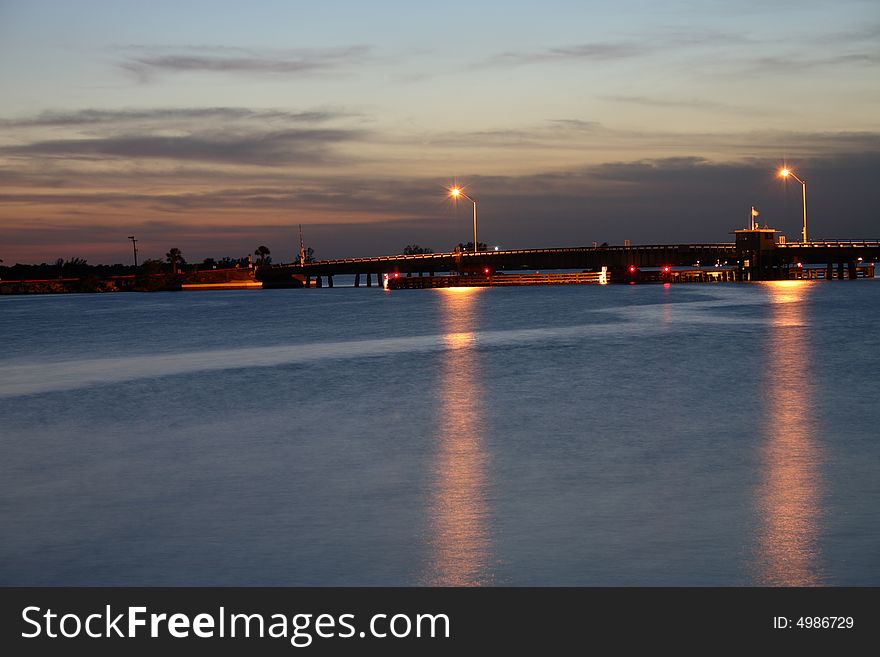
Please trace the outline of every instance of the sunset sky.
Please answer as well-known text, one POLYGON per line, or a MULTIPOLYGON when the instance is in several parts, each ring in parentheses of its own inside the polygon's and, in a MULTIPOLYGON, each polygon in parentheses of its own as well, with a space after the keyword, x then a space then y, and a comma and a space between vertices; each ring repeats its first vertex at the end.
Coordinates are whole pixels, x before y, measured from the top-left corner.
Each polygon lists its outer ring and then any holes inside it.
POLYGON ((277 261, 291 261, 298 250, 298 223, 319 258, 398 253, 411 242, 442 251, 470 238, 470 207, 449 203, 444 188, 457 179, 479 203, 481 240, 506 248, 589 245, 593 241, 644 243, 730 241, 729 231, 745 224, 753 204, 762 220, 796 240, 801 226, 801 186, 775 178, 775 169, 785 160, 807 183, 811 237, 878 238, 880 234, 880 6, 876 0, 724 2, 715 0, 486 2, 180 2, 0 0, 0 257, 8 264, 84 256, 91 263, 131 262, 129 235, 137 235, 142 257, 162 257, 170 247, 179 247, 188 261, 244 255, 265 243, 277 261))

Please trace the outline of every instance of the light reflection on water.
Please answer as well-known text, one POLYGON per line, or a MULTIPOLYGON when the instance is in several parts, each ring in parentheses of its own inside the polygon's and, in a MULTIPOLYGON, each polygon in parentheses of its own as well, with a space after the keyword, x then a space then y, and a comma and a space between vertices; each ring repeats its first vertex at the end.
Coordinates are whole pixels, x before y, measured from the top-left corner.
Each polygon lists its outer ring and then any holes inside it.
POLYGON ((0 585, 387 586, 479 584, 617 586, 698 586, 775 584, 876 585, 880 582, 880 492, 876 416, 880 358, 880 281, 795 283, 765 285, 575 286, 457 290, 275 290, 194 295, 81 295, 0 300, 0 527, 0 585))
POLYGON ((427 512, 429 526, 428 545, 428 559, 423 576, 423 584, 438 586, 475 586, 493 583, 492 561, 493 547, 489 529, 491 510, 487 501, 487 478, 488 456, 485 449, 484 418, 480 400, 481 389, 479 355, 475 348, 475 307, 481 292, 480 288, 454 288, 440 291, 444 339, 447 349, 442 355, 436 423, 436 452, 427 512))
POLYGON ((769 329, 764 397, 766 401, 766 443, 762 449, 763 471, 757 502, 761 526, 758 536, 758 545, 756 583, 777 586, 815 586, 823 583, 818 534, 822 504, 822 478, 823 453, 818 443, 811 409, 814 375, 811 371, 810 332, 805 315, 805 302, 816 284, 799 281, 775 281, 767 284, 771 299, 771 323, 769 329))

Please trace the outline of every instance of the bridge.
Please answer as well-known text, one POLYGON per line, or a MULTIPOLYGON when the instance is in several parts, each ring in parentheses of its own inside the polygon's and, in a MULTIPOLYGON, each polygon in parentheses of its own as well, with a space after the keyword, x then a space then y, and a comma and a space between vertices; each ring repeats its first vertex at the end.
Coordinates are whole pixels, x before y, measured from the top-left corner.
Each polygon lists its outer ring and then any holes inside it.
POLYGON ((665 267, 725 264, 739 267, 743 280, 787 278, 789 268, 809 264, 852 268, 859 262, 874 262, 880 259, 880 240, 826 240, 803 243, 777 243, 773 229, 735 230, 736 241, 727 243, 697 243, 584 247, 436 253, 352 258, 318 261, 304 264, 275 265, 261 270, 259 276, 266 287, 308 286, 313 279, 319 287, 325 278, 329 286, 333 286, 333 275, 354 275, 356 286, 377 284, 383 274, 414 275, 433 275, 437 272, 482 273, 501 271, 538 271, 560 269, 590 270, 595 271, 605 267, 612 271, 629 267, 665 267))
POLYGON ((289 281, 326 277, 329 285, 335 275, 356 275, 355 284, 359 286, 364 275, 366 285, 372 285, 372 277, 384 274, 433 274, 438 272, 477 273, 488 271, 513 271, 566 269, 597 270, 604 266, 610 268, 621 268, 633 264, 637 266, 670 265, 692 265, 696 262, 715 264, 736 258, 735 244, 693 244, 585 247, 437 253, 368 257, 318 261, 301 266, 297 264, 274 266, 262 272, 260 277, 266 287, 280 286, 289 281))

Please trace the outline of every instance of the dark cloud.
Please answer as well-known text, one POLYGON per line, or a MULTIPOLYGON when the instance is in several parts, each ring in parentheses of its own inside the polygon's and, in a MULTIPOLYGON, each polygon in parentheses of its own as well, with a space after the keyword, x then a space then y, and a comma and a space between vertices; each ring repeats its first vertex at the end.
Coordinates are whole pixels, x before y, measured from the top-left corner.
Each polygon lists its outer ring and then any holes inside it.
POLYGON ((60 190, 51 192, 29 191, 0 193, 0 204, 21 204, 60 208, 65 214, 71 209, 87 207, 121 208, 128 207, 146 207, 158 213, 189 211, 215 211, 238 210, 250 212, 270 211, 317 210, 333 213, 337 216, 405 212, 414 209, 435 197, 443 190, 434 183, 420 181, 356 180, 346 179, 327 181, 297 179, 299 189, 290 189, 293 182, 289 179, 280 181, 274 186, 248 186, 221 188, 205 192, 194 192, 182 194, 60 190), (394 202, 396 194, 405 194, 414 198, 406 203, 394 202))
POLYGON ((143 135, 123 135, 98 138, 47 140, 0 148, 1 155, 74 159, 100 159, 105 158, 186 160, 230 164, 242 164, 270 166, 338 161, 331 151, 332 145, 359 139, 362 135, 360 131, 337 129, 292 129, 274 132, 229 134, 223 132, 177 136, 143 135))
POLYGON ((95 125, 112 126, 136 123, 172 123, 209 121, 213 122, 252 121, 272 121, 306 123, 318 123, 346 116, 342 113, 328 110, 320 110, 296 112, 277 110, 258 110, 236 107, 209 107, 207 108, 170 108, 111 110, 85 109, 71 112, 44 112, 32 117, 0 120, 0 128, 47 127, 86 127, 95 125))
MULTIPOLYGON (((603 164, 572 172, 542 174, 520 178, 479 181, 487 240, 501 241, 513 231, 518 237, 515 246, 588 244, 593 240, 617 243, 630 238, 635 243, 649 243, 730 241, 728 232, 745 224, 750 206, 759 207, 762 220, 794 237, 800 229, 801 205, 800 186, 787 185, 774 176, 774 162, 760 161, 716 163, 697 157, 603 164)), ((816 237, 876 238, 880 231, 873 208, 880 202, 880 188, 872 181, 880 161, 880 150, 800 161, 798 170, 807 180, 811 233, 816 237)))
POLYGON ((364 62, 371 50, 370 46, 356 45, 347 47, 305 50, 289 52, 242 52, 219 48, 214 51, 204 48, 190 49, 168 52, 149 52, 127 58, 118 65, 144 83, 159 74, 168 73, 197 72, 241 74, 261 74, 291 76, 321 73, 364 62))

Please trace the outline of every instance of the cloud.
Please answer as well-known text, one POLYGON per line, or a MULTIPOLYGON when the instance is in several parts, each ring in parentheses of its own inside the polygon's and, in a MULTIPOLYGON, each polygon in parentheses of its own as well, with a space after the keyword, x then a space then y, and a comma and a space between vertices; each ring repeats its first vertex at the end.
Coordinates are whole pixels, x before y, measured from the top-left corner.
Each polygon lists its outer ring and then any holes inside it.
POLYGON ((870 22, 849 29, 833 31, 827 31, 823 33, 818 41, 822 43, 826 46, 831 45, 841 45, 850 47, 854 44, 864 42, 868 42, 873 46, 880 37, 880 22, 870 22))
POLYGON ((601 97, 612 102, 640 105, 653 108, 688 109, 699 109, 717 112, 734 113, 740 115, 745 114, 763 116, 772 113, 767 110, 762 110, 752 107, 716 102, 698 98, 682 99, 666 99, 632 95, 611 95, 601 97))
POLYGON ((142 82, 147 82, 162 74, 191 72, 287 76, 299 76, 326 72, 362 63, 366 60, 372 49, 365 45, 354 45, 346 47, 318 49, 307 49, 283 52, 269 51, 244 51, 237 49, 215 48, 182 48, 170 51, 166 49, 148 49, 146 53, 130 57, 119 63, 120 67, 142 82))
POLYGON ((573 62, 609 62, 625 60, 683 49, 698 49, 708 46, 716 49, 719 45, 741 46, 749 40, 741 34, 702 29, 697 31, 658 27, 654 31, 636 38, 591 42, 523 51, 510 51, 499 53, 482 62, 482 66, 519 66, 533 64, 573 62))
POLYGON ((510 51, 497 54, 484 61, 482 65, 491 66, 519 66, 533 64, 574 61, 608 61, 626 59, 648 54, 652 48, 642 43, 632 42, 597 42, 550 48, 533 51, 510 51))
POLYGON ((335 178, 331 180, 313 178, 293 181, 289 179, 278 180, 273 184, 249 185, 246 180, 239 179, 237 187, 234 180, 226 180, 224 185, 208 191, 176 193, 172 191, 146 193, 134 191, 120 191, 56 189, 51 191, 27 190, 0 193, 0 205, 19 204, 61 209, 66 213, 71 209, 89 207, 124 208, 144 207, 158 213, 178 213, 182 211, 245 211, 250 212, 304 210, 318 210, 346 216, 348 222, 354 222, 358 216, 391 215, 412 212, 422 207, 427 200, 441 192, 435 181, 426 181, 418 179, 402 180, 335 178), (406 201, 395 198, 400 195, 407 196, 406 201))
MULTIPOLYGON (((583 148, 583 144, 576 140, 603 135, 612 135, 611 131, 598 122, 578 119, 553 119, 541 123, 522 127, 464 131, 450 131, 426 133, 419 136, 418 142, 423 145, 481 149, 490 148, 519 148, 524 149, 545 148, 551 145, 555 148, 583 148)), ((405 135, 396 135, 386 141, 397 144, 412 143, 413 139, 405 135)))
POLYGON ((156 159, 270 166, 290 164, 317 164, 338 161, 338 157, 331 153, 330 146, 359 138, 360 132, 352 130, 324 129, 320 130, 299 130, 231 135, 221 133, 180 136, 128 135, 89 139, 66 139, 39 141, 24 145, 0 148, 0 154, 10 156, 34 156, 71 159, 90 159, 117 158, 137 160, 156 159))
MULTIPOLYGON (((699 153, 716 158, 733 159, 760 156, 778 157, 784 155, 811 156, 880 148, 880 133, 863 131, 807 132, 780 130, 702 132, 611 128, 599 122, 579 119, 559 118, 515 128, 475 131, 450 131, 421 134, 418 138, 418 144, 439 148, 471 149, 473 154, 494 153, 508 161, 515 161, 517 157, 534 158, 539 153, 542 161, 564 161, 564 166, 572 166, 572 158, 578 157, 582 162, 595 162, 600 158, 619 158, 631 154, 635 158, 655 158, 699 153)), ((400 145, 417 140, 396 134, 393 139, 386 139, 387 143, 400 145)))
POLYGON ((363 141, 368 134, 361 126, 364 117, 327 108, 303 110, 259 109, 236 107, 85 109, 61 112, 46 111, 32 116, 0 119, 0 158, 16 159, 7 170, 0 159, 0 177, 13 175, 9 169, 19 172, 31 170, 31 174, 44 178, 60 171, 59 162, 65 160, 90 161, 90 169, 79 168, 94 175, 96 166, 125 159, 130 163, 164 161, 165 168, 172 163, 199 162, 215 165, 253 165, 272 166, 350 162, 352 158, 341 153, 339 147, 346 143, 363 141))
POLYGON ((592 133, 603 129, 603 126, 598 121, 589 121, 578 119, 554 119, 549 121, 551 125, 570 131, 587 132, 592 133))
POLYGON ((819 68, 840 67, 853 67, 857 66, 872 67, 880 63, 880 53, 875 50, 870 50, 829 53, 822 56, 815 56, 812 49, 809 53, 795 52, 779 55, 766 56, 748 59, 743 68, 738 74, 745 73, 753 75, 765 75, 786 74, 806 71, 819 68))
POLYGON ((330 110, 318 110, 295 112, 279 110, 260 110, 237 107, 209 107, 205 108, 165 108, 108 110, 90 109, 62 112, 46 111, 35 116, 0 120, 0 128, 57 127, 86 127, 98 125, 104 128, 135 123, 161 124, 166 128, 169 122, 176 124, 187 122, 221 121, 225 122, 240 121, 275 121, 305 123, 319 123, 350 115, 330 110))

